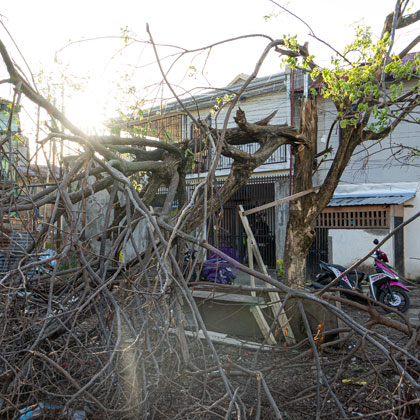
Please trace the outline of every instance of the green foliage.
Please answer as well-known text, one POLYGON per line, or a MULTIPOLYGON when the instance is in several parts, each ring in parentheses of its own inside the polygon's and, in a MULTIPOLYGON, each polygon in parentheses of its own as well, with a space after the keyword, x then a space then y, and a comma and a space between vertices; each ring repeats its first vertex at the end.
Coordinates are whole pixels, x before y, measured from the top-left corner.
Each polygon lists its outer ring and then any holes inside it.
POLYGON ((131 37, 131 32, 128 27, 129 26, 125 26, 120 28, 121 33, 121 37, 123 41, 125 46, 127 46, 131 37))
MULTIPOLYGON (((315 69, 311 74, 312 80, 322 76, 326 85, 321 89, 321 93, 324 98, 330 98, 336 103, 340 104, 340 117, 345 118, 350 105, 357 101, 368 101, 377 100, 382 94, 379 83, 380 79, 378 76, 381 72, 383 65, 384 58, 389 47, 389 38, 385 37, 381 40, 374 43, 369 28, 357 28, 354 41, 346 47, 342 56, 337 55, 332 58, 332 68, 315 69)), ((356 112, 355 119, 359 118, 356 112)), ((349 121, 351 124, 355 121, 349 121)))
POLYGON ((216 97, 216 104, 215 104, 210 112, 212 116, 214 115, 221 110, 222 107, 234 99, 235 95, 233 94, 224 94, 226 95, 216 97))
POLYGON ((194 66, 192 65, 188 67, 189 72, 188 73, 188 77, 194 78, 195 76, 196 78, 197 72, 197 68, 194 66))
POLYGON ((373 122, 370 123, 367 128, 372 131, 378 133, 380 133, 384 131, 388 126, 390 122, 389 112, 389 108, 388 107, 378 108, 378 106, 374 106, 372 109, 372 115, 374 118, 373 122))
POLYGON ((144 187, 145 186, 141 183, 137 182, 137 180, 133 180, 131 181, 133 186, 137 192, 141 192, 144 187))
POLYGON ((193 151, 189 148, 186 148, 184 153, 185 155, 185 157, 193 156, 194 155, 193 151))
POLYGON ((265 21, 266 22, 267 22, 272 19, 272 18, 277 16, 276 14, 272 13, 271 14, 263 16, 263 18, 265 21))
MULTIPOLYGON (((389 108, 389 102, 396 101, 403 93, 407 92, 406 82, 415 77, 420 78, 420 53, 412 60, 404 62, 396 55, 389 54, 392 41, 388 33, 380 40, 374 38, 369 27, 357 26, 352 40, 345 48, 342 53, 338 52, 332 56, 330 65, 323 68, 313 66, 314 56, 303 57, 296 36, 283 36, 284 48, 288 50, 291 56, 286 56, 283 60, 283 65, 287 65, 293 69, 297 68, 307 72, 313 81, 323 81, 321 87, 311 89, 311 95, 331 99, 337 107, 339 124, 342 129, 356 128, 361 124, 376 133, 384 132, 390 126, 391 118, 398 117, 398 112, 389 108)), ((420 87, 420 82, 412 90, 417 93, 420 87)))
POLYGON ((187 170, 191 170, 194 168, 195 164, 195 156, 194 151, 190 148, 185 148, 184 151, 184 156, 186 160, 185 166, 187 170))
POLYGON ((284 273, 284 260, 282 259, 278 259, 276 260, 277 270, 277 277, 282 277, 284 273))
POLYGON ((17 145, 24 145, 26 144, 26 140, 24 136, 23 135, 19 133, 15 133, 12 138, 12 141, 17 145))
MULTIPOLYGON (((313 81, 322 78, 324 84, 318 93, 325 98, 329 98, 337 105, 341 129, 351 126, 356 127, 367 113, 370 119, 369 129, 379 133, 388 128, 390 121, 388 106, 379 107, 378 104, 384 100, 384 76, 386 80, 387 94, 391 95, 391 100, 395 100, 402 94, 404 87, 404 81, 410 80, 413 72, 413 62, 402 63, 398 56, 391 55, 386 66, 385 61, 392 40, 387 33, 381 40, 374 40, 369 27, 360 27, 356 27, 354 40, 344 49, 343 54, 337 54, 331 58, 331 67, 315 68, 309 72, 313 81), (392 73, 392 83, 389 82, 389 77, 392 73)), ((289 44, 293 50, 295 46, 295 38, 291 38, 289 44)), ((293 59, 288 61, 289 66, 297 61, 293 59)))

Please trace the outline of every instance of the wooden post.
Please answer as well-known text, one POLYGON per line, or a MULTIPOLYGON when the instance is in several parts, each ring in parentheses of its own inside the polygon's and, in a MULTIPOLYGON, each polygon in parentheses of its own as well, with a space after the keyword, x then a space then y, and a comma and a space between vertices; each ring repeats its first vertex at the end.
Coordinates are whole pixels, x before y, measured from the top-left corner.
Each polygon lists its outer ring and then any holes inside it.
MULTIPOLYGON (((344 327, 345 326, 341 318, 339 317, 337 317, 337 327, 340 329, 344 327)), ((337 301, 336 300, 335 305, 337 308, 337 309, 341 310, 341 302, 337 301)), ((344 332, 340 332, 339 334, 339 338, 340 340, 344 338, 345 334, 344 332)), ((341 292, 337 291, 336 294, 337 297, 339 297, 341 292)))
MULTIPOLYGON (((253 268, 253 255, 255 255, 259 268, 265 275, 269 275, 260 253, 254 236, 249 224, 249 222, 246 216, 242 205, 239 206, 239 214, 248 238, 250 245, 247 250, 252 249, 252 254, 248 250, 250 267, 253 268)), ((279 315, 278 320, 287 344, 295 344, 296 342, 293 332, 286 314, 283 308, 279 315)), ((281 309, 281 300, 279 294, 276 292, 269 292, 269 298, 272 303, 271 308, 275 318, 281 309)), ((251 275, 251 281, 255 284, 253 277, 251 275)), ((267 288, 271 286, 266 283, 267 288)))
MULTIPOLYGON (((251 309, 251 312, 255 318, 258 325, 265 338, 268 335, 270 328, 264 316, 260 307, 257 305, 251 309)), ((252 270, 254 268, 253 261, 253 249, 251 241, 249 237, 248 237, 247 241, 249 266, 252 270)), ((270 344, 277 344, 274 336, 271 332, 266 340, 270 344)), ((255 279, 252 275, 250 278, 250 283, 251 287, 255 287, 255 279)), ((251 292, 251 296, 256 296, 255 290, 251 292)))

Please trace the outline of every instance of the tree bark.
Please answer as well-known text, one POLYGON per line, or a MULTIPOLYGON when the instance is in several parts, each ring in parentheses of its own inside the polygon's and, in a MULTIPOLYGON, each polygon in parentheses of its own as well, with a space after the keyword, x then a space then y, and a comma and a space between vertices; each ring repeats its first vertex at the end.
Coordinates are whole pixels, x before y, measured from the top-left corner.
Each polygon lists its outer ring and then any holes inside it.
MULTIPOLYGON (((332 197, 340 179, 352 156, 355 149, 363 140, 363 124, 357 127, 349 126, 342 129, 341 139, 326 177, 323 181, 319 190, 290 202, 289 215, 286 237, 284 260, 285 273, 284 278, 285 283, 292 287, 303 288, 305 284, 306 258, 315 235, 314 226, 319 215, 328 204, 332 197)), ((307 100, 301 110, 301 134, 307 141, 303 144, 291 146, 294 160, 293 194, 313 188, 312 180, 313 168, 316 154, 317 134, 317 108, 314 100, 307 100)))
MULTIPOLYGON (((306 256, 314 237, 313 224, 317 217, 316 204, 316 194, 315 192, 290 202, 289 213, 289 219, 287 228, 284 261, 285 267, 285 272, 284 279, 287 284, 294 287, 303 288, 305 285, 305 268, 306 256)), ((305 144, 291 145, 294 159, 294 164, 293 193, 300 192, 312 188, 312 172, 316 151, 318 123, 317 109, 315 100, 306 100, 301 109, 301 122, 300 131, 302 135, 306 140, 305 144)))

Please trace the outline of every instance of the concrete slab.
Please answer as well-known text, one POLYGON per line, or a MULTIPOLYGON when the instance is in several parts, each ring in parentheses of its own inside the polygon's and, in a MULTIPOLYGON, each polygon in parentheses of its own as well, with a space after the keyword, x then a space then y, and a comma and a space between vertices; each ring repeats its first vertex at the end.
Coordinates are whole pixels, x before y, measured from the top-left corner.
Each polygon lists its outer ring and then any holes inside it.
MULTIPOLYGON (((250 286, 250 275, 246 273, 242 272, 238 272, 234 281, 234 284, 237 284, 246 286, 250 286)), ((255 279, 255 283, 257 287, 264 287, 265 285, 264 281, 260 279, 256 278, 255 279)), ((273 278, 273 279, 277 279, 276 270, 274 269, 268 269, 269 276, 273 278)))

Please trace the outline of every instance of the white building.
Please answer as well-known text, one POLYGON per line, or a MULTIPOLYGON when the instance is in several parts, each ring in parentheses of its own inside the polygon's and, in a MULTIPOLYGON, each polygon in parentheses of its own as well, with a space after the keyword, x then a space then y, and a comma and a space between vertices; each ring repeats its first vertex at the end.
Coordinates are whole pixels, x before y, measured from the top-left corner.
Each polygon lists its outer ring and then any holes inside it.
MULTIPOLYGON (((358 148, 343 175, 334 197, 329 206, 320 217, 316 226, 317 238, 308 256, 308 273, 315 273, 320 259, 344 265, 350 265, 372 248, 374 238, 381 239, 397 226, 420 210, 420 200, 417 193, 420 186, 420 163, 398 159, 394 156, 400 143, 417 147, 420 134, 420 125, 402 122, 390 136, 378 143, 364 144, 358 148)), ((262 166, 257 169, 247 185, 232 196, 229 202, 225 204, 222 228, 213 240, 220 246, 231 246, 245 255, 244 233, 238 216, 237 205, 241 204, 247 209, 290 195, 289 175, 291 164, 288 146, 282 146, 262 166)), ((299 126, 299 109, 308 83, 300 72, 286 72, 256 79, 248 86, 231 115, 228 127, 236 126, 233 120, 237 107, 245 111, 248 122, 256 122, 277 111, 270 124, 286 124, 299 126)), ((197 132, 193 122, 178 103, 172 101, 163 109, 152 109, 146 119, 129 121, 127 129, 143 127, 145 134, 174 141, 196 136, 197 132)), ((420 277, 420 242, 416 237, 420 229, 420 218, 393 236, 384 247, 390 258, 391 263, 402 273, 411 278, 420 277)), ((227 106, 215 111, 215 105, 222 103, 225 96, 238 91, 246 79, 246 75, 239 75, 232 83, 222 90, 214 90, 198 96, 184 99, 183 104, 194 117, 203 119, 208 117, 212 127, 221 128, 225 118, 227 106)), ((276 259, 282 258, 288 209, 287 204, 267 210, 264 217, 269 229, 269 239, 260 242, 266 264, 274 267, 276 259)), ((337 124, 333 125, 336 115, 334 105, 328 100, 318 98, 319 121, 318 150, 323 150, 330 132, 330 147, 340 142, 340 130, 337 124)), ((195 151, 196 160, 188 179, 192 186, 206 174, 208 156, 195 151)), ((221 156, 216 174, 217 178, 222 181, 229 171, 231 159, 221 156)), ((318 185, 326 175, 330 162, 325 158, 314 177, 314 185, 318 185)), ((259 147, 256 143, 240 147, 252 153, 259 147)))

